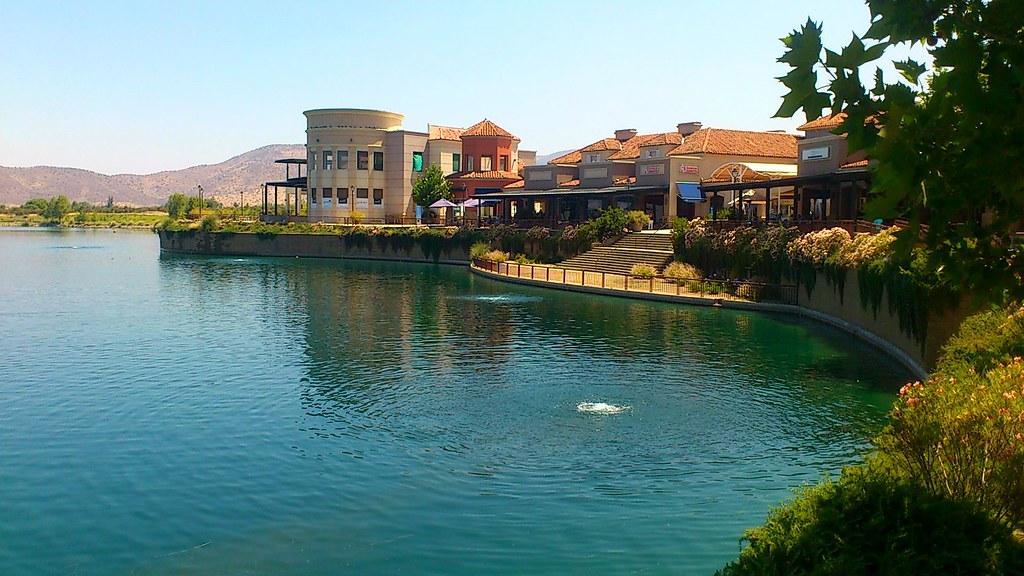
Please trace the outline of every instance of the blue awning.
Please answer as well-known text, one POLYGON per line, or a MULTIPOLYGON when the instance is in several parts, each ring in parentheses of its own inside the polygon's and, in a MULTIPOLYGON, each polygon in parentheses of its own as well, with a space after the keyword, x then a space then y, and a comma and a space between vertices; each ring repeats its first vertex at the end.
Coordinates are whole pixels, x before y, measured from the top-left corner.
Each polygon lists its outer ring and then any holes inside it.
POLYGON ((704 203, 708 201, 703 191, 698 183, 691 183, 677 182, 676 185, 679 196, 684 202, 693 203, 704 203))

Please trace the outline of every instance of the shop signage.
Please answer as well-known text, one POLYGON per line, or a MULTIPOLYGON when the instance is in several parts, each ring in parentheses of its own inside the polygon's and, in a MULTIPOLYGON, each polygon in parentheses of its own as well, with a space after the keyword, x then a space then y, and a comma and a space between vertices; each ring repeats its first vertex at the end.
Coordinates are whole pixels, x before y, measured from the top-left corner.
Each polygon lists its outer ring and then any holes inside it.
POLYGON ((694 165, 681 165, 678 172, 685 174, 699 174, 699 167, 694 165))
POLYGON ((830 158, 830 149, 829 145, 824 147, 812 148, 803 149, 802 154, 802 158, 804 161, 823 160, 830 158))

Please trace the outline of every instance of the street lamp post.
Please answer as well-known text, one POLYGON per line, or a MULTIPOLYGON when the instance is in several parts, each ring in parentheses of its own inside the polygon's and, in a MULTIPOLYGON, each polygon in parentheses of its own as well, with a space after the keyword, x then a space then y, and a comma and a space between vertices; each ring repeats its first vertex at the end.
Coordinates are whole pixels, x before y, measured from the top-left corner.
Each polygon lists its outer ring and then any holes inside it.
MULTIPOLYGON (((740 216, 742 215, 742 192, 738 189, 734 189, 734 205, 740 216)), ((734 166, 730 171, 732 183, 735 184, 740 182, 740 173, 737 167, 734 166)))
POLYGON ((203 192, 204 190, 201 184, 197 185, 198 190, 199 202, 199 216, 202 217, 203 207, 204 202, 203 197, 203 192))

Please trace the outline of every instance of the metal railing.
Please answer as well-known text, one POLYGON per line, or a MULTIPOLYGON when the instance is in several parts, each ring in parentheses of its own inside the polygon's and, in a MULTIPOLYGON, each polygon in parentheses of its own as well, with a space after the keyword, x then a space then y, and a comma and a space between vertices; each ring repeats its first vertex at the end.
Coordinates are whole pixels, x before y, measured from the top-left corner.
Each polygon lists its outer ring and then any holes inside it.
POLYGON ((522 264, 514 262, 493 262, 477 258, 472 261, 474 267, 496 274, 509 277, 557 284, 674 296, 702 297, 718 299, 798 305, 798 290, 796 285, 784 284, 772 284, 746 281, 705 279, 695 280, 679 280, 658 276, 646 278, 614 273, 569 269, 542 265, 522 264))

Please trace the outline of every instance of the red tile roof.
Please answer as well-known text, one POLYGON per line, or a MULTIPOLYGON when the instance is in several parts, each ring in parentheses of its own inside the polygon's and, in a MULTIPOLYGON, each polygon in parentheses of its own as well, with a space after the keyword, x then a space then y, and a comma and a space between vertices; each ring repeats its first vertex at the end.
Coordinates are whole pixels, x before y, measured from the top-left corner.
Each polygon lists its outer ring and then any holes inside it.
POLYGON ((681 144, 683 139, 681 134, 677 131, 649 135, 648 139, 640 143, 639 146, 653 146, 668 145, 672 144, 677 145, 681 144))
POLYGON ((522 178, 515 172, 495 170, 489 171, 469 171, 454 173, 447 176, 448 179, 455 180, 518 180, 522 178))
POLYGON ((498 137, 504 137, 513 139, 517 139, 514 135, 498 126, 489 120, 485 119, 462 132, 462 137, 473 137, 477 136, 498 137))
POLYGON ((429 125, 428 138, 432 140, 442 140, 459 141, 465 130, 458 128, 441 126, 429 125))
POLYGON ((607 151, 611 150, 618 151, 622 149, 622 143, 614 138, 605 138, 578 150, 582 153, 586 152, 607 151))
POLYGON ((526 185, 524 180, 520 180, 503 186, 503 188, 508 189, 522 188, 526 185))
POLYGON ((580 183, 580 179, 572 179, 558 184, 558 187, 562 188, 566 188, 578 186, 580 183))
POLYGON ((640 146, 661 145, 656 143, 664 143, 668 142, 673 138, 672 134, 679 137, 677 143, 681 142, 681 137, 677 131, 673 133, 660 133, 644 135, 637 135, 624 142, 620 151, 610 155, 608 160, 622 160, 639 158, 640 154, 640 146))
POLYGON ((798 127, 797 130, 804 131, 828 129, 830 130, 836 128, 846 119, 846 113, 841 113, 835 115, 823 116, 817 119, 808 122, 798 127))
POLYGON ((668 155, 693 154, 697 153, 764 157, 797 158, 796 137, 791 134, 776 132, 759 132, 706 128, 685 137, 683 143, 670 151, 668 155))
POLYGON ((613 180, 613 185, 633 184, 637 181, 635 177, 629 176, 631 177, 626 177, 618 178, 613 180))
POLYGON ((549 160, 547 164, 579 164, 582 160, 582 154, 580 150, 576 150, 559 157, 549 160))
POLYGON ((840 169, 846 169, 863 168, 868 166, 868 160, 864 159, 864 160, 849 162, 840 166, 840 169))

